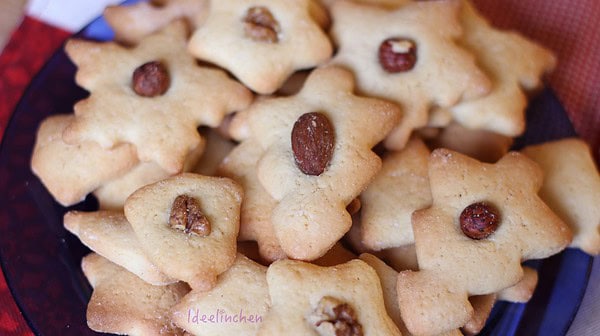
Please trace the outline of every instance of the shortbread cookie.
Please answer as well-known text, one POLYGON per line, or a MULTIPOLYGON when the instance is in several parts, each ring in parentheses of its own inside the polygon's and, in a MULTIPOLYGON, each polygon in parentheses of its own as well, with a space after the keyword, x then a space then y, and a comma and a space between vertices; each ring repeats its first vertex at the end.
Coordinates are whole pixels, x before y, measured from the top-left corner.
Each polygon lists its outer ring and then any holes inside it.
POLYGON ((433 138, 427 140, 428 146, 433 149, 440 148, 444 148, 459 152, 483 162, 494 163, 504 156, 509 150, 513 143, 513 138, 507 136, 482 129, 469 129, 457 123, 453 123, 441 129, 440 133, 433 138))
POLYGON ((123 268, 94 253, 82 258, 82 270, 93 288, 93 292, 87 308, 87 324, 93 331, 120 334, 147 336, 152 335, 183 335, 183 330, 179 329, 172 323, 169 312, 172 306, 178 303, 181 298, 189 292, 189 288, 186 284, 181 282, 165 286, 154 286, 147 283, 123 268))
POLYGON ((599 255, 600 248, 600 176, 589 147, 584 141, 574 138, 570 138, 527 147, 523 149, 523 153, 538 163, 545 173, 543 185, 540 192, 541 197, 571 228, 574 232, 572 247, 580 248, 585 252, 592 255, 599 255))
POLYGON ((489 316, 496 301, 497 295, 495 294, 489 294, 483 295, 473 296, 469 297, 469 301, 473 308, 474 312, 470 320, 461 328, 462 332, 466 335, 477 335, 484 327, 489 316))
MULTIPOLYGON (((98 202, 100 209, 107 210, 122 210, 126 200, 130 195, 138 189, 144 186, 167 178, 172 175, 154 162, 141 162, 128 172, 120 176, 105 183, 93 192, 98 202)), ((200 142, 198 146, 189 152, 185 160, 183 168, 184 173, 190 171, 197 163, 200 157, 204 155, 205 142, 205 138, 200 138, 200 142)))
POLYGON ((240 231, 238 241, 252 240, 258 243, 260 255, 269 262, 286 257, 275 234, 271 218, 274 209, 278 204, 263 187, 258 178, 256 166, 263 152, 259 143, 252 139, 248 139, 236 146, 223 161, 218 170, 218 175, 228 177, 239 183, 244 188, 244 198, 242 204, 240 216, 240 231))
POLYGON ((228 70, 250 89, 261 94, 269 94, 276 91, 294 71, 313 67, 329 59, 332 53, 332 47, 329 39, 317 22, 313 18, 312 11, 315 5, 312 0, 283 1, 267 0, 244 0, 240 1, 211 1, 209 14, 204 25, 195 31, 189 43, 189 49, 192 54, 202 60, 214 63, 228 70))
POLYGON ((199 145, 200 137, 196 129, 198 125, 218 126, 226 113, 245 108, 251 101, 252 95, 245 87, 229 78, 224 71, 199 65, 193 57, 186 52, 186 30, 184 22, 176 21, 161 31, 145 38, 134 49, 127 49, 113 42, 102 43, 73 39, 68 41, 65 48, 68 55, 78 67, 76 78, 77 83, 89 91, 91 95, 74 106, 76 118, 63 133, 63 139, 68 143, 77 143, 88 140, 96 141, 107 149, 124 142, 135 144, 140 161, 154 161, 171 174, 181 172, 187 153, 199 145))
POLYGON ((356 259, 344 264, 330 267, 322 267, 299 261, 287 260, 279 260, 272 264, 267 271, 267 279, 272 306, 264 320, 258 334, 263 335, 334 335, 338 334, 351 335, 400 335, 399 330, 386 312, 381 285, 376 272, 363 261, 356 259))
POLYGON ((556 58, 552 52, 517 33, 498 30, 490 25, 485 18, 480 15, 469 1, 464 0, 460 16, 460 20, 465 30, 462 40, 464 46, 476 56, 478 63, 492 81, 492 92, 482 97, 461 102, 449 109, 456 121, 467 127, 484 129, 510 136, 520 135, 525 130, 525 111, 527 104, 527 98, 523 91, 530 91, 537 88, 541 85, 541 77, 552 70, 556 64, 556 58))
POLYGON ((209 5, 209 0, 154 0, 149 2, 141 1, 132 5, 122 5, 108 6, 104 11, 104 17, 109 25, 114 31, 114 39, 119 42, 133 45, 138 43, 145 37, 163 28, 176 19, 184 19, 190 28, 195 28, 201 25, 207 13, 209 5))
POLYGON ((404 113, 402 120, 384 142, 387 148, 398 150, 404 146, 413 130, 428 125, 428 111, 435 106, 450 107, 464 100, 472 99, 486 94, 490 88, 490 82, 483 72, 476 67, 474 57, 454 42, 463 34, 458 18, 461 1, 455 0, 448 1, 432 1, 410 2, 394 10, 346 1, 336 1, 332 7, 332 36, 339 50, 331 63, 345 66, 353 71, 357 79, 357 88, 359 93, 390 100, 401 105, 404 113))
POLYGON ((431 205, 431 195, 427 170, 430 151, 419 138, 412 138, 403 150, 396 152, 389 152, 384 156, 382 168, 368 187, 360 196, 362 204, 361 223, 362 242, 371 250, 378 250, 406 245, 414 243, 411 216, 414 211, 425 208, 431 205))
POLYGON ((523 269, 524 274, 522 279, 519 282, 512 286, 504 289, 497 293, 497 299, 503 301, 522 303, 528 302, 532 297, 538 282, 538 274, 536 270, 530 267, 524 266, 523 269))
POLYGON ((351 218, 345 207, 363 191, 381 166, 381 159, 370 149, 384 138, 400 117, 400 111, 394 104, 376 99, 360 97, 353 94, 353 78, 349 72, 337 67, 326 67, 313 70, 300 93, 291 97, 266 99, 255 103, 248 110, 248 120, 252 135, 265 151, 258 164, 258 174, 261 184, 278 203, 271 218, 276 235, 282 248, 291 259, 313 260, 325 254, 351 227, 351 218))
POLYGON ((219 276, 216 286, 209 291, 193 290, 182 299, 172 310, 173 321, 178 326, 195 335, 230 335, 234 336, 251 335, 256 335, 259 328, 270 306, 270 301, 266 277, 267 268, 254 262, 239 253, 231 268, 219 276))
POLYGON ((55 115, 47 118, 41 123, 38 130, 31 160, 31 168, 34 174, 39 177, 44 185, 57 202, 64 206, 69 206, 81 201, 91 192, 107 181, 124 173, 138 163, 135 148, 129 144, 124 144, 111 149, 105 149, 93 141, 84 141, 76 145, 66 144, 62 139, 62 132, 75 118, 71 115, 55 115))
POLYGON ((123 213, 114 211, 103 211, 91 212, 69 211, 64 216, 64 227, 80 239, 82 243, 98 254, 112 262, 126 269, 152 285, 164 285, 176 282, 176 280, 169 277, 160 271, 145 255, 131 226, 127 221, 123 213))
POLYGON ((143 250, 151 261, 163 272, 173 278, 187 282, 193 289, 208 290, 214 286, 217 275, 227 270, 234 261, 236 249, 236 239, 239 229, 239 216, 242 197, 242 188, 228 178, 209 177, 188 173, 184 173, 139 189, 127 199, 125 206, 125 215, 131 224, 143 250))
MULTIPOLYGON (((398 305, 396 285, 398 272, 377 257, 371 254, 365 253, 360 255, 360 259, 367 263, 376 271, 381 283, 383 291, 385 304, 388 314, 399 328, 403 336, 411 335, 409 331, 406 328, 402 319, 400 309, 398 305)), ((463 336, 459 329, 440 334, 437 336, 463 336)))
POLYGON ((409 330, 416 334, 434 334, 461 327, 472 317, 473 309, 468 300, 468 296, 490 294, 515 284, 523 277, 522 260, 544 258, 561 251, 571 242, 572 234, 568 227, 537 195, 542 183, 542 172, 538 165, 520 153, 510 152, 495 164, 487 164, 446 149, 437 149, 430 156, 429 173, 433 204, 430 208, 417 211, 413 214, 413 228, 420 271, 416 272, 408 271, 401 272, 398 279, 398 294, 402 314, 409 330))

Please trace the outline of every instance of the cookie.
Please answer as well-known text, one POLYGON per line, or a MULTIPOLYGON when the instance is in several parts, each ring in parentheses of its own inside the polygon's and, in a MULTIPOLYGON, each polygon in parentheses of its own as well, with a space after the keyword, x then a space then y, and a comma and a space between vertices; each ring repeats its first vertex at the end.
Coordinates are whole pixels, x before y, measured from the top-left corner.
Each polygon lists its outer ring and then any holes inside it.
POLYGON ((198 58, 218 65, 226 69, 253 91, 262 94, 270 94, 276 91, 295 70, 311 68, 328 60, 333 52, 329 39, 312 15, 315 5, 312 0, 301 0, 290 2, 285 2, 270 0, 244 1, 212 1, 206 22, 193 33, 189 43, 189 51, 198 58))
POLYGON ((363 191, 381 166, 381 159, 370 149, 383 139, 400 117, 400 112, 395 105, 377 99, 360 97, 353 94, 353 78, 349 72, 337 67, 325 67, 313 70, 299 94, 289 97, 265 99, 254 104, 248 109, 248 120, 252 135, 265 151, 258 164, 258 177, 267 192, 278 202, 271 217, 276 236, 288 257, 296 259, 313 260, 325 254, 351 227, 351 218, 345 207, 363 191))
POLYGON ((103 14, 105 19, 114 32, 114 40, 126 44, 134 45, 138 43, 145 37, 161 29, 177 19, 184 19, 188 26, 194 28, 201 25, 207 13, 209 4, 208 0, 156 0, 148 2, 143 1, 130 5, 115 5, 106 7, 103 14))
POLYGON ((66 144, 62 139, 62 132, 75 118, 71 115, 55 115, 47 118, 41 123, 38 130, 31 160, 31 168, 33 172, 41 181, 57 202, 64 206, 69 206, 81 201, 91 192, 107 181, 126 172, 138 163, 136 152, 134 146, 127 144, 120 145, 112 149, 105 149, 93 141, 85 141, 75 145, 66 144))
MULTIPOLYGON (((126 200, 130 195, 138 189, 144 186, 167 178, 173 175, 166 171, 157 164, 151 161, 147 162, 141 162, 126 173, 105 183, 93 192, 99 204, 99 209, 108 210, 122 210, 126 200)), ((189 152, 185 160, 183 170, 185 172, 190 171, 204 154, 205 146, 205 139, 200 137, 200 142, 198 146, 189 152)))
POLYGON ((464 0, 460 15, 460 21, 464 28, 465 32, 461 40, 463 46, 475 55, 479 65, 492 81, 492 89, 489 94, 478 98, 465 101, 449 108, 455 120, 464 126, 470 128, 484 129, 512 137, 522 134, 525 128, 525 111, 527 104, 527 98, 526 93, 541 87, 541 77, 552 70, 556 65, 556 57, 551 51, 515 32, 501 31, 491 26, 484 17, 480 15, 469 1, 464 0))
POLYGON ((322 267, 299 261, 281 260, 274 262, 267 271, 267 281, 272 305, 259 330, 259 335, 333 335, 337 334, 359 335, 400 335, 400 332, 385 310, 381 285, 376 272, 363 261, 356 259, 340 265, 329 267, 322 267))
POLYGON ((493 163, 497 161, 507 153, 513 144, 513 138, 483 129, 469 129, 455 122, 445 127, 434 137, 426 141, 428 146, 433 149, 440 148, 446 148, 469 156, 483 162, 493 163))
POLYGON ((574 237, 571 247, 579 248, 590 255, 598 255, 600 251, 600 207, 600 176, 589 146, 583 140, 575 138, 569 138, 526 147, 521 151, 540 165, 545 174, 543 185, 540 192, 541 198, 570 226, 574 233, 574 237))
POLYGON ((188 173, 184 173, 144 187, 138 190, 127 199, 124 210, 127 219, 131 224, 145 254, 162 272, 173 278, 187 282, 193 289, 207 290, 213 287, 216 282, 216 276, 228 269, 234 261, 236 253, 236 239, 239 229, 239 218, 242 190, 236 183, 226 178, 209 177, 188 173))
POLYGON ((242 202, 240 217, 240 229, 238 241, 257 241, 261 257, 270 262, 287 257, 275 234, 271 218, 274 209, 278 204, 264 188, 258 179, 257 170, 257 164, 263 152, 259 143, 251 138, 235 147, 223 161, 218 170, 218 175, 228 177, 239 183, 244 188, 244 198, 242 202))
POLYGON ((68 143, 77 143, 88 140, 95 141, 105 148, 110 148, 120 143, 126 142, 135 145, 139 159, 143 161, 154 161, 172 175, 181 171, 187 154, 201 143, 197 129, 198 125, 218 126, 226 113, 245 108, 251 101, 252 95, 245 87, 228 77, 224 71, 199 65, 193 57, 187 53, 186 27, 182 21, 176 21, 160 31, 143 39, 135 48, 127 49, 113 42, 95 42, 73 39, 67 42, 65 50, 77 67, 76 82, 90 92, 90 96, 74 105, 76 119, 63 131, 63 139, 68 143))
POLYGON ((209 291, 193 290, 182 299, 172 310, 172 314, 174 323, 185 330, 196 335, 256 335, 259 328, 270 306, 270 301, 266 277, 267 268, 254 262, 239 253, 231 268, 219 276, 216 286, 209 291))
POLYGON ((369 249, 377 251, 388 248, 414 244, 414 239, 411 220, 411 216, 414 211, 428 207, 432 202, 427 169, 430 151, 420 139, 415 137, 411 139, 403 150, 395 152, 389 152, 384 156, 382 168, 368 187, 360 196, 362 205, 361 222, 361 236, 363 244, 369 249))
POLYGON ((532 268, 524 266, 523 269, 524 274, 522 279, 519 282, 512 286, 504 289, 497 293, 497 299, 503 301, 522 303, 528 302, 532 297, 538 282, 538 274, 536 270, 532 268))
POLYGON ((488 294, 486 295, 481 295, 473 296, 469 297, 469 301, 472 306, 474 311, 473 315, 469 321, 460 329, 466 335, 477 335, 484 327, 489 316, 496 301, 497 295, 495 294, 488 294))
POLYGON ((468 296, 490 294, 515 284, 523 277, 522 260, 544 258, 559 252, 571 243, 572 234, 568 227, 537 195, 542 183, 542 172, 538 165, 523 155, 516 152, 510 152, 495 164, 487 164, 446 149, 437 149, 430 155, 429 174, 433 203, 430 208, 416 211, 412 218, 419 268, 419 272, 405 271, 399 274, 397 288, 402 314, 409 330, 416 334, 428 334, 439 333, 461 327, 472 317, 473 309, 468 300, 468 296))
POLYGON ((70 232, 79 238, 82 243, 101 256, 133 273, 146 282, 155 286, 171 284, 177 282, 163 273, 146 257, 130 225, 122 212, 112 211, 82 212, 78 211, 69 211, 64 216, 64 227, 70 232))
POLYGON ((450 107, 464 100, 472 99, 486 94, 490 89, 490 81, 476 65, 474 57, 455 42, 463 33, 458 17, 461 1, 435 1, 409 2, 396 9, 389 9, 346 1, 335 1, 331 10, 333 22, 331 34, 338 51, 331 63, 346 67, 352 70, 357 80, 358 93, 390 100, 400 105, 404 113, 401 123, 396 123, 394 131, 387 137, 385 144, 387 148, 397 150, 403 148, 413 130, 428 125, 428 113, 435 106, 450 107))
POLYGON ((183 331, 175 326, 171 321, 169 311, 181 298, 189 292, 189 287, 181 282, 165 286, 154 286, 147 283, 123 268, 114 264, 97 254, 91 253, 82 259, 82 270, 93 288, 93 292, 87 307, 87 324, 93 331, 109 333, 133 335, 183 335, 183 331))
MULTIPOLYGON (((388 314, 401 331, 402 335, 411 335, 404 324, 398 304, 397 297, 396 284, 398 272, 374 255, 367 253, 362 253, 359 258, 373 268, 376 272, 380 280, 383 292, 385 305, 388 314)), ((458 329, 456 330, 441 334, 439 336, 463 335, 458 329)))

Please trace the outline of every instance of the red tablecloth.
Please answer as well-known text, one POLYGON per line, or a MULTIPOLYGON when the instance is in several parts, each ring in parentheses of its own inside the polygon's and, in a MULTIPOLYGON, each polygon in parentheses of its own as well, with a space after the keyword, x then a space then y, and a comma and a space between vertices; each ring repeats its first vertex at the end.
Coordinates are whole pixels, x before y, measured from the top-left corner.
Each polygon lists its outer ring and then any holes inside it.
MULTIPOLYGON (((596 0, 502 0, 475 0, 477 5, 488 18, 498 27, 517 30, 541 43, 555 51, 559 58, 559 66, 549 79, 550 86, 555 90, 579 134, 592 145, 596 158, 600 158, 600 32, 597 27, 600 16, 600 1, 596 0)), ((31 79, 39 70, 48 58, 70 34, 31 18, 26 17, 11 39, 0 57, 0 138, 3 133, 12 112, 31 79)), ((0 285, 0 335, 28 335, 32 334, 14 302, 2 275, 0 285)))

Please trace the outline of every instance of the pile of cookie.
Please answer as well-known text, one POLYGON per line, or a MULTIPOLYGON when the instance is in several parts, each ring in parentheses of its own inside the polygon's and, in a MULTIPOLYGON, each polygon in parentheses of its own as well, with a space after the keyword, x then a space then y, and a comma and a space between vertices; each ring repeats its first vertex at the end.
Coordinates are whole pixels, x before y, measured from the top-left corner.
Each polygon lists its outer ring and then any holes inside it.
POLYGON ((528 95, 541 86, 541 78, 555 67, 556 58, 550 51, 518 34, 494 29, 467 0, 418 1, 402 0, 241 0, 237 1, 165 0, 106 8, 105 17, 115 31, 115 43, 70 39, 64 48, 77 67, 76 82, 91 94, 74 105, 74 114, 49 116, 40 126, 30 166, 60 205, 71 206, 93 193, 101 208, 94 212, 69 211, 64 217, 64 226, 94 252, 82 259, 82 269, 94 290, 87 309, 87 323, 92 330, 119 334, 274 335, 452 335, 479 333, 496 301, 527 302, 539 280, 535 269, 522 266, 522 261, 549 257, 570 246, 597 256, 600 250, 600 176, 586 143, 574 138, 530 146, 519 152, 509 151, 513 138, 523 133, 528 95))

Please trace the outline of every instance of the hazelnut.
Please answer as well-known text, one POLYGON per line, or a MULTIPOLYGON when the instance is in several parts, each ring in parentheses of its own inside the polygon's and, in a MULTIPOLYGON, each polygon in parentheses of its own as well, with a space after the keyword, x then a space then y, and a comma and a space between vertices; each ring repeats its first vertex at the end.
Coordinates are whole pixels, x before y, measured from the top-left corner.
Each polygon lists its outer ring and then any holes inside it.
POLYGON ((379 49, 379 60, 380 64, 384 70, 390 73, 406 72, 412 69, 415 65, 417 60, 416 49, 416 43, 412 40, 404 38, 389 38, 381 43, 379 49))
POLYGON ((243 20, 244 22, 244 29, 246 36, 257 42, 277 43, 279 41, 278 34, 280 30, 280 26, 271 13, 268 8, 261 6, 258 6, 249 8, 243 20))
POLYGON ((152 61, 144 64, 135 69, 132 78, 132 87, 136 94, 145 97, 155 97, 163 94, 168 90, 170 83, 170 79, 169 74, 165 65, 158 61, 152 61))
POLYGON ((329 120, 323 113, 314 112, 304 114, 298 118, 293 127, 291 134, 291 144, 294 157, 297 167, 304 173, 308 175, 318 176, 324 172, 330 161, 333 155, 335 137, 333 127, 329 120))
POLYGON ((185 195, 179 195, 173 202, 169 219, 169 226, 174 229, 181 230, 188 234, 194 234, 202 237, 210 235, 211 230, 211 226, 206 216, 201 212, 199 201, 195 198, 185 195))
POLYGON ((479 202, 468 206, 460 213, 460 223, 461 229, 467 237, 477 240, 486 238, 492 234, 498 227, 500 218, 498 210, 489 203, 479 202))

